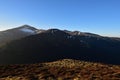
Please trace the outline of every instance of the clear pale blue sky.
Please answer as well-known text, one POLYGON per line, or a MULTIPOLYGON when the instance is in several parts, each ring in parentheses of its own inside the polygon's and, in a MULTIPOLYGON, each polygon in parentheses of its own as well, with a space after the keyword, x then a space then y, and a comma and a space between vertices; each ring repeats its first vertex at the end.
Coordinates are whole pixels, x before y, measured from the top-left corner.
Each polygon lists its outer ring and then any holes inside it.
POLYGON ((63 29, 72 30, 77 30, 85 32, 89 32, 96 33, 102 35, 112 36, 116 36, 120 37, 120 0, 0 0, 0 30, 4 30, 10 28, 17 27, 26 24, 30 24, 28 25, 34 26, 40 29, 56 28, 63 29))

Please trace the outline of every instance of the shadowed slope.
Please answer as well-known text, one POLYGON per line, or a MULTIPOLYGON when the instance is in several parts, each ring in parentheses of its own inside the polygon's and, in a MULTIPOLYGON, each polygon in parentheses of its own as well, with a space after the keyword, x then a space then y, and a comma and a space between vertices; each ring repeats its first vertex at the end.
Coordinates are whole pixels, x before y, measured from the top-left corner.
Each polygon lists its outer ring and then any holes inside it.
POLYGON ((90 36, 90 34, 86 36, 87 35, 77 35, 71 34, 61 30, 55 29, 49 29, 38 34, 30 36, 11 42, 4 46, 0 49, 0 64, 11 64, 30 63, 43 62, 50 61, 67 58, 77 59, 91 61, 107 63, 114 64, 120 64, 119 54, 120 50, 119 51, 120 43, 117 39, 117 41, 111 38, 95 36, 90 36))
POLYGON ((0 62, 1 64, 14 63, 31 63, 35 62, 48 61, 55 60, 68 57, 69 58, 76 57, 75 55, 79 55, 77 54, 73 55, 73 52, 77 52, 79 47, 80 53, 81 53, 87 48, 86 45, 85 44, 80 42, 80 41, 76 39, 72 39, 71 37, 71 39, 67 38, 69 35, 70 37, 70 35, 64 32, 59 30, 58 31, 51 29, 53 30, 50 30, 46 31, 46 32, 31 36, 18 40, 14 41, 3 47, 2 48, 0 54, 0 62), (86 48, 84 48, 85 46, 86 48), (56 34, 53 34, 54 33, 56 34))

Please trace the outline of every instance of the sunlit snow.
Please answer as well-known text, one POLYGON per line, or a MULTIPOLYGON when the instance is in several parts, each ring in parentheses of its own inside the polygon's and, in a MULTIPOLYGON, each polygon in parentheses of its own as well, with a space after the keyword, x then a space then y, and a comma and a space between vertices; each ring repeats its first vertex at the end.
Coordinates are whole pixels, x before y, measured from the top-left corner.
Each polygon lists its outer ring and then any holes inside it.
POLYGON ((29 33, 33 33, 36 32, 32 30, 27 28, 24 28, 20 29, 21 31, 29 33))

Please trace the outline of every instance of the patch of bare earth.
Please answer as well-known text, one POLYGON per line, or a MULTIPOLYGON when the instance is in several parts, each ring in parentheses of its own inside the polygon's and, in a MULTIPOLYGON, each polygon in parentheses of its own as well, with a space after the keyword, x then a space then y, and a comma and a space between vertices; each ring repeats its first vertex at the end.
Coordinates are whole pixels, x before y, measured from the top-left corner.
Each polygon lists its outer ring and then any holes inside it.
POLYGON ((34 64, 11 65, 4 65, 6 66, 1 65, 0 68, 0 80, 120 80, 120 66, 118 65, 110 65, 98 63, 87 62, 76 60, 68 59, 64 59, 62 60, 61 60, 53 62, 44 63, 34 64))

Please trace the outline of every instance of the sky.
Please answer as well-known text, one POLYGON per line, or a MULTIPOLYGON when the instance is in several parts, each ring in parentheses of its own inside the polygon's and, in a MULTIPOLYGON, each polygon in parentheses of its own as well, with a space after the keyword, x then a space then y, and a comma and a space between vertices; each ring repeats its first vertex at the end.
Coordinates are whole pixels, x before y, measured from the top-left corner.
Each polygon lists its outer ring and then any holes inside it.
POLYGON ((33 26, 39 29, 43 29, 56 28, 64 30, 64 29, 73 31, 75 30, 85 32, 89 32, 99 34, 105 36, 120 37, 120 0, 0 0, 0 31, 20 26, 26 24, 33 26))

